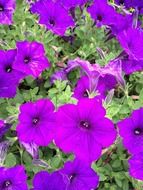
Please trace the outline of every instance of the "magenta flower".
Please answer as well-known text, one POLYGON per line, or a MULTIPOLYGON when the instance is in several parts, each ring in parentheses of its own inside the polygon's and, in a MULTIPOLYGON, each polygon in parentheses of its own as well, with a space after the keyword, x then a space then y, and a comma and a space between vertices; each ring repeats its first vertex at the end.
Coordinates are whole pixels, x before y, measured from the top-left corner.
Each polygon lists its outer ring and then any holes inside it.
POLYGON ((56 127, 57 134, 55 140, 57 146, 61 148, 64 152, 69 153, 73 153, 77 156, 76 157, 87 162, 91 162, 99 158, 101 154, 102 148, 108 147, 113 143, 116 138, 116 131, 113 124, 109 119, 105 117, 105 110, 99 102, 95 99, 81 99, 78 103, 77 105, 69 104, 64 105, 60 107, 57 113, 57 124, 56 122, 57 128, 56 127))
POLYGON ((45 189, 50 190, 64 190, 66 189, 66 185, 63 179, 63 177, 59 172, 55 172, 51 173, 51 174, 46 171, 41 171, 35 175, 33 180, 33 184, 34 188, 31 190, 47 190, 45 189))
POLYGON ((14 65, 13 65, 15 69, 22 72, 26 75, 31 75, 34 77, 38 77, 42 72, 43 71, 50 66, 49 62, 45 55, 44 45, 38 42, 32 42, 24 41, 22 42, 17 42, 17 55, 15 59, 14 65))
POLYGON ((143 152, 136 154, 131 157, 128 161, 129 165, 129 172, 132 177, 137 179, 139 180, 143 180, 143 169, 142 171, 143 165, 143 152))
POLYGON ((113 7, 108 4, 107 1, 108 0, 94 0, 94 2, 87 10, 91 16, 92 18, 95 22, 96 26, 101 27, 99 26, 106 25, 110 25, 116 23, 115 18, 117 15, 117 14, 113 7))
POLYGON ((16 90, 20 81, 24 78, 24 74, 21 72, 14 69, 14 66, 13 66, 16 54, 16 50, 7 50, 9 51, 0 50, 0 58, 1 56, 0 63, 0 74, 1 72, 0 81, 0 97, 5 98, 11 98, 15 96, 16 94, 16 90))
POLYGON ((85 165, 85 163, 78 160, 73 160, 75 161, 65 163, 64 168, 59 171, 64 178, 66 182, 66 190, 87 190, 96 189, 98 185, 99 181, 99 178, 95 172, 89 165, 85 165))
POLYGON ((0 189, 3 190, 20 190, 18 189, 24 190, 28 190, 27 184, 26 183, 27 177, 25 173, 24 168, 23 166, 16 166, 11 168, 7 168, 1 167, 0 170, 0 189))
POLYGON ((90 95, 90 90, 89 78, 86 76, 82 76, 78 81, 76 86, 74 90, 74 97, 78 99, 84 98, 88 98, 92 94, 92 96, 95 96, 102 99, 105 99, 106 96, 111 89, 114 89, 117 84, 117 82, 114 76, 110 75, 106 75, 103 77, 99 77, 98 83, 96 88, 94 92, 93 93, 92 91, 90 95))
POLYGON ((123 140, 123 144, 128 151, 133 154, 135 154, 139 152, 143 151, 143 124, 142 126, 143 120, 142 122, 143 114, 143 108, 141 108, 138 110, 133 111, 130 117, 125 119, 121 121, 117 124, 119 128, 119 133, 123 140))
POLYGON ((143 60, 143 53, 142 55, 143 49, 143 45, 142 47, 143 41, 143 31, 140 29, 130 28, 127 30, 122 31, 124 32, 120 32, 117 36, 118 39, 122 47, 126 52, 129 55, 130 59, 139 60, 143 60))
POLYGON ((78 99, 87 98, 89 97, 90 90, 89 79, 87 76, 82 76, 77 82, 76 87, 75 87, 73 96, 78 99))
POLYGON ((90 190, 93 188, 97 188, 98 182, 99 182, 99 178, 96 173, 92 170, 90 166, 78 160, 73 160, 75 161, 65 163, 64 168, 50 174, 48 172, 44 171, 42 171, 38 173, 34 176, 33 183, 34 188, 32 189, 35 190, 47 189, 50 190, 75 190, 79 189, 86 190, 90 190))
POLYGON ((120 61, 122 62, 122 68, 125 73, 125 74, 129 75, 133 73, 138 71, 142 71, 143 69, 143 60, 138 60, 140 61, 136 60, 124 59, 120 61))
POLYGON ((13 18, 13 14, 16 6, 16 1, 14 0, 0 0, 0 24, 4 24, 8 25, 12 24, 13 20, 12 22, 13 18))
POLYGON ((41 99, 37 101, 33 103, 34 102, 29 102, 22 105, 20 107, 19 123, 17 127, 17 131, 19 140, 26 143, 34 143, 37 145, 42 146, 46 146, 53 140, 54 130, 54 123, 55 117, 54 110, 54 106, 50 100, 46 99, 41 99))
POLYGON ((78 6, 82 6, 83 5, 88 1, 86 0, 57 0, 57 2, 61 2, 64 7, 68 9, 77 7, 78 6))
POLYGON ((63 36, 68 28, 74 26, 74 22, 71 16, 69 16, 69 14, 67 10, 63 8, 63 7, 60 3, 56 2, 54 2, 51 0, 39 0, 39 1, 32 5, 31 10, 32 13, 35 13, 39 15, 40 17, 39 23, 45 25, 47 29, 52 31, 54 33, 58 35, 63 36))

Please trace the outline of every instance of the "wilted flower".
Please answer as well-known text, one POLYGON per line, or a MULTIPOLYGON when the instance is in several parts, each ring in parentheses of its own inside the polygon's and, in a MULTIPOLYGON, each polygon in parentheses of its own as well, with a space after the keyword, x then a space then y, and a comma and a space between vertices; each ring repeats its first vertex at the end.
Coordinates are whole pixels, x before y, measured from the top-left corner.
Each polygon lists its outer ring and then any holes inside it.
POLYGON ((0 165, 3 165, 4 162, 7 154, 8 149, 11 143, 9 142, 11 141, 4 141, 0 142, 0 165))
POLYGON ((16 5, 16 0, 0 0, 0 24, 5 24, 9 25, 12 24, 13 20, 13 15, 16 5))
POLYGON ((0 137, 1 139, 3 135, 10 129, 12 125, 4 122, 3 120, 0 120, 0 137))
POLYGON ((38 42, 32 42, 24 41, 22 42, 17 42, 17 53, 13 67, 17 70, 22 72, 26 75, 31 75, 34 77, 38 77, 42 72, 43 71, 50 66, 49 62, 45 55, 44 45, 38 42))
POLYGON ((116 131, 113 124, 109 119, 105 117, 105 110, 99 102, 95 99, 80 99, 77 105, 70 104, 66 104, 60 107, 57 113, 57 121, 56 126, 57 124, 56 130, 57 134, 55 140, 57 146, 61 148, 64 152, 69 153, 74 153, 78 159, 80 159, 90 163, 95 160, 99 158, 101 154, 102 148, 108 147, 113 143, 116 138, 116 131))
POLYGON ((63 81, 64 80, 68 80, 67 76, 67 72, 66 74, 65 70, 58 70, 60 71, 56 71, 50 78, 51 83, 52 83, 53 85, 54 81, 59 80, 63 81))
POLYGON ((34 143, 27 143, 21 142, 21 143, 26 150, 34 159, 38 159, 39 155, 39 147, 34 143))
POLYGON ((19 123, 17 127, 17 131, 19 140, 26 143, 34 143, 37 145, 42 146, 46 146, 53 140, 54 130, 54 123, 55 117, 54 110, 54 106, 50 100, 46 99, 40 99, 33 103, 34 102, 29 102, 22 105, 20 107, 19 123))
POLYGON ((27 177, 25 173, 24 168, 23 166, 16 166, 11 168, 7 168, 1 167, 0 170, 0 189, 3 190, 17 190, 15 189, 20 190, 18 189, 24 190, 28 190, 27 184, 26 183, 27 177))

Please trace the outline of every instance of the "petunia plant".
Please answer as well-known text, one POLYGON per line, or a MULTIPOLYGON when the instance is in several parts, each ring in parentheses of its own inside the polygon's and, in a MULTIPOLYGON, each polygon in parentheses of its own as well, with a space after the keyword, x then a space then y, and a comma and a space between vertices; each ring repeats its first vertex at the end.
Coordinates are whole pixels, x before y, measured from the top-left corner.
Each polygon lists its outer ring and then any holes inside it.
POLYGON ((0 0, 0 190, 142 190, 143 186, 143 101, 143 24, 143 2, 138 0, 20 0, 0 0))

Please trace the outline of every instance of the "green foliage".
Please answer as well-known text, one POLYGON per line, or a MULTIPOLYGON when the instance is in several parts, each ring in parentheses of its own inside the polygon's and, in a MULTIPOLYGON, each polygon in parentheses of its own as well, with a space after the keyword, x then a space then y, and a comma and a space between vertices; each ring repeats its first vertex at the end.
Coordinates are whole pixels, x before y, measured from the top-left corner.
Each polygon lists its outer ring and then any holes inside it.
MULTIPOLYGON (((84 9, 83 13, 77 8, 77 26, 74 32, 75 36, 75 39, 72 44, 46 30, 44 27, 37 24, 38 19, 37 16, 30 14, 29 7, 24 0, 17 0, 17 6, 14 18, 14 26, 4 26, 0 25, 0 49, 8 49, 15 48, 16 42, 21 40, 38 41, 43 43, 45 48, 46 54, 50 61, 52 66, 50 70, 46 70, 40 77, 35 80, 31 77, 24 79, 20 85, 15 98, 11 99, 0 99, 0 118, 2 118, 13 123, 12 130, 4 137, 12 142, 11 146, 5 160, 4 165, 8 167, 18 164, 24 164, 29 177, 28 182, 31 187, 31 180, 34 174, 42 169, 52 171, 61 167, 65 161, 73 159, 73 155, 65 155, 53 144, 45 148, 40 148, 40 159, 49 165, 49 168, 35 165, 33 164, 32 157, 23 149, 14 135, 17 122, 18 122, 19 106, 24 103, 30 101, 34 101, 41 98, 48 98, 52 100, 55 105, 56 109, 61 105, 68 103, 76 103, 76 100, 72 97, 74 84, 78 77, 78 71, 72 72, 69 77, 72 83, 72 85, 67 82, 69 81, 56 81, 52 86, 50 82, 50 76, 55 70, 59 69, 58 64, 65 66, 68 59, 73 59, 77 57, 88 60, 93 63, 98 63, 101 65, 105 65, 119 54, 121 50, 117 42, 113 40, 106 42, 105 33, 106 33, 105 28, 96 28, 88 13, 84 9), (96 48, 101 48, 103 51, 105 56, 102 60, 96 48)), ((122 143, 119 141, 108 150, 104 152, 100 160, 92 165, 93 169, 100 174, 100 185, 98 190, 141 190, 143 185, 143 184, 129 177, 128 170, 127 160, 129 156, 122 146, 122 143)), ((107 108, 107 116, 112 119, 115 123, 120 120, 128 116, 132 110, 137 109, 143 105, 143 73, 136 73, 126 78, 127 84, 125 89, 117 89, 114 97, 111 103, 104 106, 107 108)), ((72 34, 72 31, 67 31, 67 34, 72 34)))

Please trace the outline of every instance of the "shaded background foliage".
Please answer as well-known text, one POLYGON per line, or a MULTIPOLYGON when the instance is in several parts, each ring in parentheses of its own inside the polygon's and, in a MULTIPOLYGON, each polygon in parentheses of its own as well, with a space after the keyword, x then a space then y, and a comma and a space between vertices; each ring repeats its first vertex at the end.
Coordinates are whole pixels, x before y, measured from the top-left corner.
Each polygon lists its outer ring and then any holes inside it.
MULTIPOLYGON (((88 13, 84 10, 77 9, 76 14, 77 20, 75 29, 71 31, 67 31, 67 34, 70 34, 70 39, 67 37, 59 37, 46 30, 43 26, 39 26, 37 16, 30 14, 29 9, 29 5, 23 0, 17 0, 17 5, 14 17, 14 25, 8 26, 0 25, 0 49, 10 49, 15 48, 15 42, 25 40, 42 42, 45 48, 46 54, 51 64, 50 70, 44 71, 42 75, 38 78, 36 80, 31 77, 24 79, 20 85, 15 98, 11 99, 0 99, 0 117, 9 121, 14 125, 4 138, 5 139, 10 140, 11 144, 4 163, 5 166, 10 167, 19 164, 24 164, 29 177, 28 180, 29 185, 31 185, 31 180, 34 174, 35 173, 46 168, 47 163, 49 167, 49 171, 53 171, 61 167, 65 161, 73 158, 73 155, 65 155, 56 147, 52 144, 48 147, 40 148, 40 158, 45 162, 45 166, 38 163, 33 163, 32 158, 21 146, 15 136, 15 129, 17 122, 17 118, 19 110, 19 106, 23 103, 29 101, 34 101, 43 97, 49 97, 54 103, 56 107, 57 107, 63 104, 77 101, 72 97, 72 89, 79 76, 79 71, 74 71, 68 76, 72 84, 69 84, 65 81, 57 81, 52 86, 50 83, 50 77, 54 71, 64 67, 68 59, 73 59, 77 57, 88 60, 92 63, 96 62, 102 65, 106 65, 108 61, 118 56, 121 51, 121 49, 115 39, 106 42, 106 34, 107 32, 104 27, 100 28, 96 28, 88 13), (102 60, 99 54, 97 48, 101 48, 105 54, 105 58, 102 60)), ((117 139, 116 143, 103 153, 102 158, 92 165, 93 169, 100 175, 100 183, 99 190, 141 190, 143 187, 143 183, 137 181, 131 178, 128 173, 128 169, 127 160, 129 156, 126 150, 122 146, 121 140, 117 139)), ((140 72, 125 77, 126 81, 126 89, 116 89, 115 96, 110 104, 106 104, 107 114, 115 122, 128 116, 132 110, 143 106, 143 74, 140 72)))

